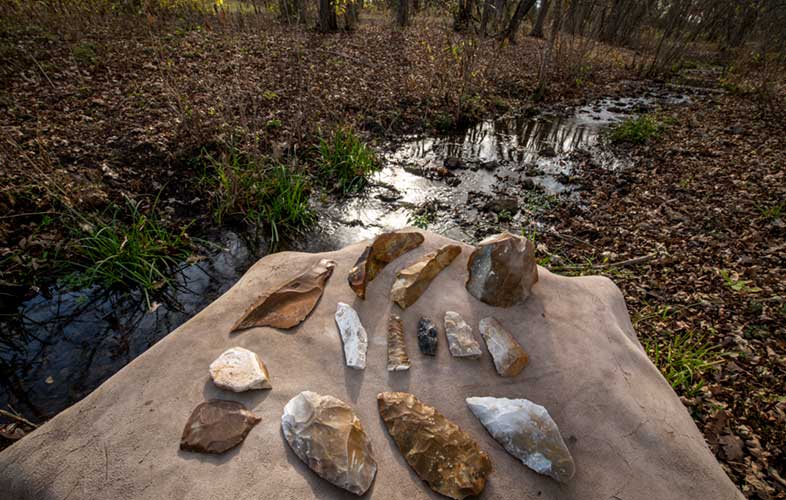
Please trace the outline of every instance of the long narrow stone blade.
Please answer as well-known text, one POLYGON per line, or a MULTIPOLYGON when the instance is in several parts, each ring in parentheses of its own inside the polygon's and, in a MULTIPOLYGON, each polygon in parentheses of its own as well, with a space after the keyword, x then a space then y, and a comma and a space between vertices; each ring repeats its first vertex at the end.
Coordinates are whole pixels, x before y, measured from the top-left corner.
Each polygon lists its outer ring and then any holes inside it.
POLYGON ((403 309, 405 309, 417 301, 420 296, 425 292, 433 279, 461 253, 461 246, 449 244, 425 255, 416 263, 399 271, 390 293, 391 299, 403 309))
POLYGON ((403 321, 397 316, 391 315, 388 324, 388 358, 387 371, 403 371, 410 369, 410 360, 407 352, 404 334, 403 321))

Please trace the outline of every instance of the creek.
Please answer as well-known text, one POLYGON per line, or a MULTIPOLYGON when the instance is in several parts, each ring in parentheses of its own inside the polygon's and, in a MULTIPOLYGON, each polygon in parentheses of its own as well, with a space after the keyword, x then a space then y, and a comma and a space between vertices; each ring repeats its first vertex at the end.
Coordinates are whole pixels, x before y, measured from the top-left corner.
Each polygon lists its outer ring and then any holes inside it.
MULTIPOLYGON (((360 197, 316 203, 320 220, 317 228, 288 244, 286 249, 313 252, 332 250, 388 230, 415 224, 469 244, 502 229, 519 230, 538 223, 537 216, 555 202, 576 202, 576 186, 572 183, 578 163, 590 161, 609 169, 625 168, 626 159, 613 156, 602 146, 602 134, 611 124, 662 105, 684 104, 690 98, 673 90, 653 89, 632 97, 602 99, 574 109, 548 109, 535 114, 511 114, 480 123, 462 133, 438 137, 404 137, 382 152, 383 167, 360 197)), ((118 293, 96 287, 75 291, 53 289, 25 301, 13 315, 0 323, 0 408, 9 407, 34 422, 43 422, 87 395, 101 383, 228 290, 254 262, 267 253, 268 246, 246 236, 224 231, 215 239, 221 250, 176 271, 175 285, 149 308, 140 292, 118 293)))

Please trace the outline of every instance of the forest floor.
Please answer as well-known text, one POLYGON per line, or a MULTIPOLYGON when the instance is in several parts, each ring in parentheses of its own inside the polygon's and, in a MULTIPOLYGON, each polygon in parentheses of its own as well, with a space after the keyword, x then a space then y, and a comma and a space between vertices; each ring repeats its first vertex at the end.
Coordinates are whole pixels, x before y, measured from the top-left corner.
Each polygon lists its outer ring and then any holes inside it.
MULTIPOLYGON (((320 136, 338 126, 351 125, 372 141, 382 142, 403 133, 444 131, 479 118, 531 107, 544 42, 523 36, 519 44, 500 47, 492 40, 468 44, 439 21, 422 21, 402 33, 384 22, 363 22, 355 34, 322 35, 272 24, 227 25, 215 20, 185 26, 120 26, 108 24, 54 28, 4 25, 0 30, 0 218, 0 288, 5 300, 27 296, 51 284, 59 265, 69 259, 69 242, 79 230, 60 217, 66 212, 98 213, 132 199, 145 211, 154 208, 167 227, 187 226, 192 234, 213 225, 193 160, 228 146, 250 153, 278 158, 299 158, 302 169, 310 169, 308 158, 320 136)), ((644 145, 626 147, 633 166, 622 172, 610 172, 588 163, 577 179, 584 187, 581 204, 562 204, 546 217, 559 233, 539 236, 539 250, 552 270, 570 274, 607 273, 623 289, 637 330, 649 352, 663 370, 675 369, 678 377, 702 362, 712 365, 701 377, 688 376, 676 387, 724 468, 749 498, 786 498, 786 334, 785 231, 786 193, 786 122, 781 111, 763 109, 752 95, 723 94, 665 113, 666 128, 660 137, 644 145), (641 257, 630 265, 610 265, 641 257)), ((554 75, 544 101, 571 105, 609 94, 633 76, 628 69, 632 54, 605 48, 554 75)))
POLYGON ((724 468, 749 498, 786 498, 786 353, 786 123, 783 112, 759 105, 752 96, 718 95, 665 111, 661 117, 668 125, 661 136, 646 145, 627 147, 632 159, 630 168, 616 174, 589 164, 579 175, 583 187, 581 204, 564 205, 546 216, 558 232, 539 237, 546 264, 557 273, 606 274, 623 289, 635 328, 651 358, 666 373, 724 468), (703 376, 679 378, 706 363, 714 365, 703 376))

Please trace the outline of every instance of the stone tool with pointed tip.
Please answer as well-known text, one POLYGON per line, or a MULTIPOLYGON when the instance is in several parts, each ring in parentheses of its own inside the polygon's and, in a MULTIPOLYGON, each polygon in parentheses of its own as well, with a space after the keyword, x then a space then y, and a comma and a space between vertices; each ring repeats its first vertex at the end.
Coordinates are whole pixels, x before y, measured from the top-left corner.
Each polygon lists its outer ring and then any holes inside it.
POLYGON ((404 457, 420 478, 427 482, 434 491, 454 499, 461 499, 479 494, 484 490, 488 476, 492 471, 491 459, 478 445, 474 439, 433 407, 423 404, 413 394, 402 392, 383 392, 377 396, 379 412, 391 436, 404 457))
POLYGON ((200 404, 194 409, 185 426, 181 437, 180 448, 186 451, 214 454, 220 454, 236 446, 242 442, 253 427, 262 419, 248 410, 239 402, 223 400, 211 400, 200 404))
POLYGON ((372 451, 371 443, 358 417, 348 404, 330 395, 322 395, 309 391, 303 391, 286 404, 282 417, 282 431, 287 442, 297 456, 322 478, 335 485, 361 496, 368 490, 376 475, 377 464, 372 451))
POLYGON ((566 483, 572 478, 575 472, 575 464, 557 426, 545 408, 526 399, 515 399, 488 397, 469 397, 466 401, 471 410, 489 432, 508 452, 530 468, 537 472, 551 477, 559 482, 566 483))
POLYGON ((249 328, 267 326, 284 329, 289 329, 299 324, 310 314, 322 295, 325 284, 331 275, 335 265, 335 261, 322 259, 311 268, 263 298, 246 310, 241 319, 231 328, 232 332, 249 328))

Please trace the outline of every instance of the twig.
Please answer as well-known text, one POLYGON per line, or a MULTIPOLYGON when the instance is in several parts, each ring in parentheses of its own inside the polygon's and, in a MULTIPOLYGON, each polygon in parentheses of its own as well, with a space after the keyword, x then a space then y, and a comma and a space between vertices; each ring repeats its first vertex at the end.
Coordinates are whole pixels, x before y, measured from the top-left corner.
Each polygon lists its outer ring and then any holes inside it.
POLYGON ((550 269, 554 271, 567 270, 601 269, 605 269, 615 267, 621 267, 638 264, 649 261, 657 257, 658 253, 652 253, 646 255, 617 262, 588 266, 564 266, 552 268, 550 269))
POLYGON ((56 214, 60 212, 52 211, 45 211, 41 212, 34 212, 6 215, 0 216, 0 220, 20 217, 40 215, 56 214))
POLYGON ((586 241, 574 236, 566 234, 562 234, 556 231, 550 231, 545 234, 556 236, 558 238, 569 240, 582 244, 591 248, 597 248, 596 246, 586 241))
POLYGON ((32 54, 30 54, 31 59, 32 59, 41 72, 48 82, 52 88, 56 90, 55 86, 44 70, 40 64, 32 54))
POLYGON ((35 428, 39 427, 37 425, 31 422, 23 417, 7 411, 0 409, 0 416, 1 416, 17 421, 18 423, 22 423, 31 427, 35 428))

